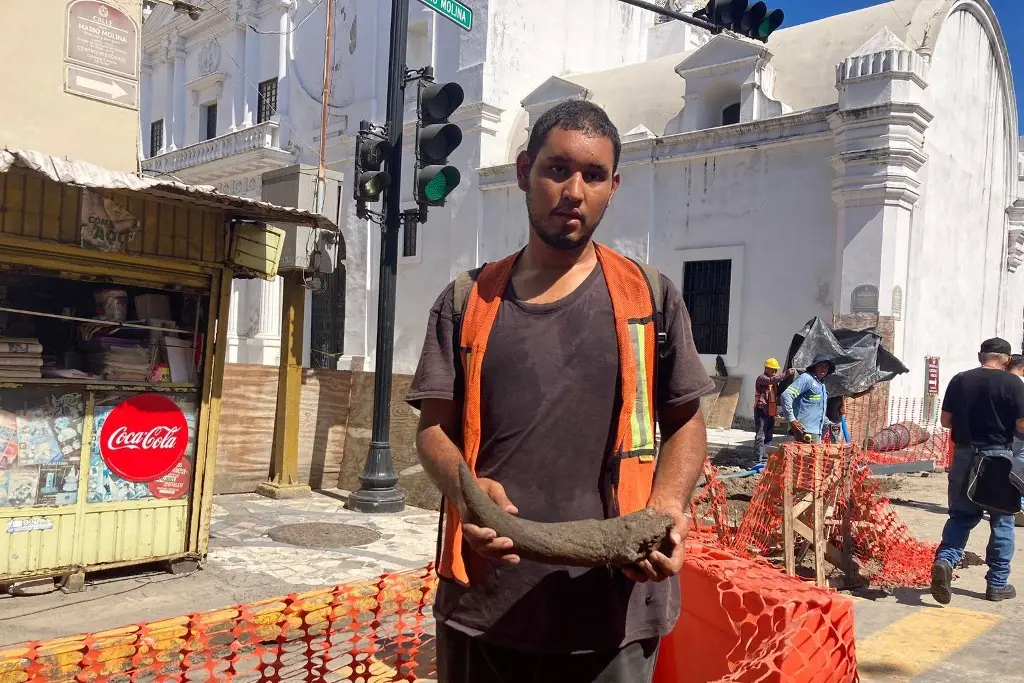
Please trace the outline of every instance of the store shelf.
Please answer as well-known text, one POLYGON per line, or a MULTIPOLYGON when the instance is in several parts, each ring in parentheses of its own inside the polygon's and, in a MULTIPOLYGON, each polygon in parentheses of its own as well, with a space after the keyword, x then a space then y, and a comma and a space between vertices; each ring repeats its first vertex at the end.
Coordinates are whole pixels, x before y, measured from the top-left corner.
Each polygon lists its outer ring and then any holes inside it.
POLYGON ((8 387, 14 385, 69 385, 108 390, 114 388, 123 388, 127 390, 176 391, 198 390, 200 386, 195 383, 157 383, 129 382, 113 380, 104 380, 65 378, 35 378, 31 379, 17 378, 6 379, 0 376, 0 386, 8 387))

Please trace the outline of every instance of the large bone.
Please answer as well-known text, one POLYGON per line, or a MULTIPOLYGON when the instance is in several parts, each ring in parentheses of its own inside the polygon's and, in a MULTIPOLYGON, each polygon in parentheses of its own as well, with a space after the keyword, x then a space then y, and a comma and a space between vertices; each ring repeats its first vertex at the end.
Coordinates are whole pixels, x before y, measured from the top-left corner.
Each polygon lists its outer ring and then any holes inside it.
POLYGON ((657 548, 667 555, 672 553, 672 542, 669 536, 673 526, 672 518, 649 508, 625 516, 604 520, 586 520, 557 523, 543 523, 522 519, 503 510, 480 488, 465 462, 460 462, 459 478, 461 491, 467 508, 467 521, 481 527, 493 529, 499 537, 507 537, 513 541, 513 552, 521 557, 549 564, 581 567, 622 566, 637 562, 657 548))

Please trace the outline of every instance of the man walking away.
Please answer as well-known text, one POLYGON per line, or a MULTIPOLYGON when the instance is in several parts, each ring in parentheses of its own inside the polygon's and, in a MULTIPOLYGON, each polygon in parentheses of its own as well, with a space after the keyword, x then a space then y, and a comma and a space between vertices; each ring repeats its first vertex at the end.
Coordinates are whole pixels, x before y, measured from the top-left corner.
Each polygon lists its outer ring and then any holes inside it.
POLYGON ((782 394, 781 399, 784 415, 790 424, 790 433, 799 441, 813 443, 821 443, 825 430, 830 423, 826 415, 826 409, 828 394, 824 381, 827 376, 835 371, 835 364, 824 354, 818 354, 812 363, 782 394))
POLYGON ((407 401, 421 409, 417 446, 422 464, 446 498, 435 610, 438 683, 650 683, 660 638, 672 631, 680 609, 680 572, 689 520, 684 513, 706 459, 706 433, 698 399, 714 387, 699 359, 681 293, 666 277, 595 242, 592 238, 621 180, 617 169, 621 145, 618 132, 603 110, 593 103, 570 99, 545 112, 532 128, 528 146, 516 159, 517 182, 525 197, 530 236, 524 250, 458 278, 444 290, 431 309, 423 351, 407 401), (550 565, 520 557, 512 540, 468 522, 459 484, 460 460, 467 464, 488 496, 509 513, 542 523, 617 517, 650 506, 674 518, 673 545, 628 566, 583 568, 550 565), (655 419, 660 424, 662 444, 655 448, 655 419))
MULTIPOLYGON (((952 430, 954 454, 948 477, 948 516, 931 573, 931 595, 942 605, 951 601, 951 584, 953 568, 961 562, 971 530, 981 521, 984 511, 967 498, 966 485, 975 455, 1010 457, 1015 431, 1024 431, 1024 382, 1005 371, 1010 359, 1011 345, 1003 339, 993 338, 982 343, 979 355, 980 367, 955 375, 947 387, 941 410, 941 425, 952 430)), ((986 555, 988 566, 986 600, 999 601, 1015 597, 1015 589, 1008 582, 1014 549, 1014 516, 989 512, 991 533, 986 555)))
POLYGON ((758 463, 764 463, 766 459, 766 447, 772 443, 776 415, 778 411, 778 388, 780 383, 787 378, 795 375, 795 368, 791 368, 784 374, 779 374, 780 365, 777 359, 770 358, 765 361, 763 374, 758 377, 755 384, 755 400, 754 411, 755 433, 755 449, 758 463))

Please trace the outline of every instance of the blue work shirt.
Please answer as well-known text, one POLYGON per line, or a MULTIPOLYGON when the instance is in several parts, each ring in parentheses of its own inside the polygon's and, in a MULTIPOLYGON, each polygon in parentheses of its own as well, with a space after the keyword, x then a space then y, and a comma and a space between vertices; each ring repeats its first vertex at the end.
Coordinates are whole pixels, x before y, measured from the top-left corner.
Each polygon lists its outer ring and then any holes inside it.
POLYGON ((806 433, 821 436, 829 422, 826 416, 826 408, 828 397, 828 393, 825 385, 817 380, 813 374, 804 372, 782 393, 780 400, 785 418, 790 421, 797 420, 805 427, 806 433))

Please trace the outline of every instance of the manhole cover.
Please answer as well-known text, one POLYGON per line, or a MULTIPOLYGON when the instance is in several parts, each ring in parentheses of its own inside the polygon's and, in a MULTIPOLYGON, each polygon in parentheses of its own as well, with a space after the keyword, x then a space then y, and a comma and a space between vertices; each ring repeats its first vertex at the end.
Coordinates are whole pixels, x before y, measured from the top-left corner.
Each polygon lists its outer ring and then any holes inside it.
POLYGON ((278 542, 301 547, 328 549, 368 545, 380 539, 380 534, 373 530, 358 526, 332 523, 297 523, 278 526, 271 529, 267 532, 271 539, 278 542))

